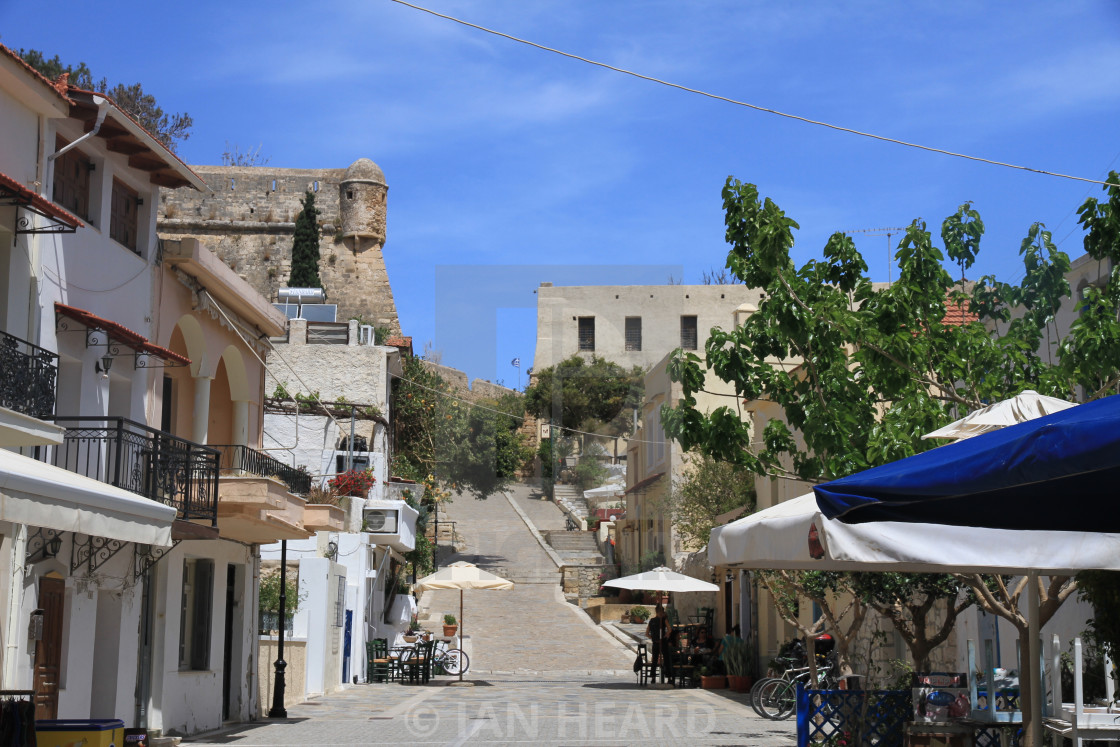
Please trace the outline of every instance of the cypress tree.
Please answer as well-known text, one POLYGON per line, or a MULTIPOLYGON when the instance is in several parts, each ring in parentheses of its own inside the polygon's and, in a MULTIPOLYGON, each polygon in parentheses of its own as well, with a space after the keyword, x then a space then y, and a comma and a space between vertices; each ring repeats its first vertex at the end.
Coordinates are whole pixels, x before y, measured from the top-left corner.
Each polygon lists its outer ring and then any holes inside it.
POLYGON ((301 204, 302 209, 295 220, 294 239, 290 277, 288 283, 289 287, 306 288, 321 288, 322 284, 319 276, 318 267, 320 256, 317 217, 321 212, 314 205, 314 193, 308 190, 301 204))

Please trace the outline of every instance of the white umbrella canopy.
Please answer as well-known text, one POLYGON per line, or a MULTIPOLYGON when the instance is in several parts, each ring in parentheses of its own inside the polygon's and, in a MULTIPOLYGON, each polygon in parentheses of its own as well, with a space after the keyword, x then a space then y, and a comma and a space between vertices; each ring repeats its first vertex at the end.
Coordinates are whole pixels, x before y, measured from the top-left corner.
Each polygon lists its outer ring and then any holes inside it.
POLYGON ((1013 397, 993 404, 970 413, 963 418, 922 436, 923 439, 945 438, 961 440, 1074 407, 1075 403, 1039 394, 1032 390, 1026 390, 1013 397))
POLYGON ((430 590, 456 590, 471 589, 508 590, 513 588, 513 582, 502 578, 465 561, 458 561, 418 580, 415 585, 415 589, 419 592, 430 590))
POLYGON ((887 521, 850 524, 823 516, 813 492, 776 505, 712 530, 708 548, 709 564, 758 569, 990 573, 1022 575, 1033 571, 1045 575, 1066 575, 1087 568, 1120 570, 1120 534, 1069 531, 1017 530, 887 521))
POLYGON ((645 590, 671 592, 692 592, 715 591, 720 590, 717 585, 675 572, 666 567, 659 567, 652 570, 607 581, 602 585, 616 588, 634 590, 645 590))
MULTIPOLYGON (((433 590, 460 590, 459 636, 461 641, 463 634, 463 590, 468 589, 497 590, 510 590, 514 588, 514 583, 482 569, 466 561, 458 561, 417 581, 413 588, 418 592, 433 590)), ((459 671, 459 681, 463 682, 463 672, 459 671)))
MULTIPOLYGON (((820 509, 812 492, 712 530, 708 550, 710 564, 759 569, 989 573, 1020 575, 1070 575, 1084 569, 1120 570, 1120 534, 1053 530, 1014 530, 939 524, 879 521, 851 525, 824 516, 820 509)), ((1024 648, 1034 661, 1039 659, 1037 648, 1040 633, 1037 582, 1027 584, 1029 633, 1024 648)), ((1042 699, 1037 677, 1032 680, 1032 734, 1038 735, 1042 716, 1042 699)))

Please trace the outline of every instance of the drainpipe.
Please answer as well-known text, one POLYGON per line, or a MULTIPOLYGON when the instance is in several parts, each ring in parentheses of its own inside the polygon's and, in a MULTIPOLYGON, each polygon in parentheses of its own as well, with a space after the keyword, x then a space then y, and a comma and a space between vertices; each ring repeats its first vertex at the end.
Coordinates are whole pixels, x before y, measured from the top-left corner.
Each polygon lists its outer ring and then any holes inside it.
POLYGON ((93 127, 91 131, 73 141, 61 149, 47 156, 48 162, 53 161, 86 140, 98 134, 99 130, 103 123, 109 110, 109 100, 99 96, 93 96, 94 100, 97 104, 98 110, 97 116, 93 127))

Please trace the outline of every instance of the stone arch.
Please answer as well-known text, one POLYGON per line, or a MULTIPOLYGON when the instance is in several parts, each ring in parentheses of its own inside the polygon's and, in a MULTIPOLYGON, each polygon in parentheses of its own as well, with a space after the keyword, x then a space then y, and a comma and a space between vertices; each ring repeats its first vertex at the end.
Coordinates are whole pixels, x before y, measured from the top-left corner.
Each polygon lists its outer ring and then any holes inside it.
POLYGON ((246 401, 251 399, 250 391, 244 359, 241 350, 229 344, 221 354, 221 362, 224 364, 229 383, 231 401, 246 401))
POLYGON ((191 314, 184 314, 178 321, 173 332, 171 349, 175 350, 176 332, 181 336, 184 349, 174 351, 184 354, 191 360, 190 369, 191 376, 198 377, 203 369, 206 348, 204 332, 197 318, 191 314))

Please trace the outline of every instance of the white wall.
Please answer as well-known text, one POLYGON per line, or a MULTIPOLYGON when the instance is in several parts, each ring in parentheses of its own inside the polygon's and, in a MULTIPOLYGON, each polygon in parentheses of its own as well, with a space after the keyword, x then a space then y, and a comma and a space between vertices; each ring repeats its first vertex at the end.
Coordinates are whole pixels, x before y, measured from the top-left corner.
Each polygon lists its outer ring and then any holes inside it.
POLYGON ((235 592, 235 623, 230 718, 236 721, 252 721, 258 711, 257 700, 256 562, 249 546, 226 540, 185 541, 157 562, 158 571, 153 670, 153 687, 149 726, 170 735, 187 735, 220 727, 223 720, 224 643, 226 611, 227 566, 232 564, 238 567, 235 592), (209 668, 203 671, 180 670, 178 666, 183 562, 185 558, 206 558, 214 560, 214 573, 209 668))

